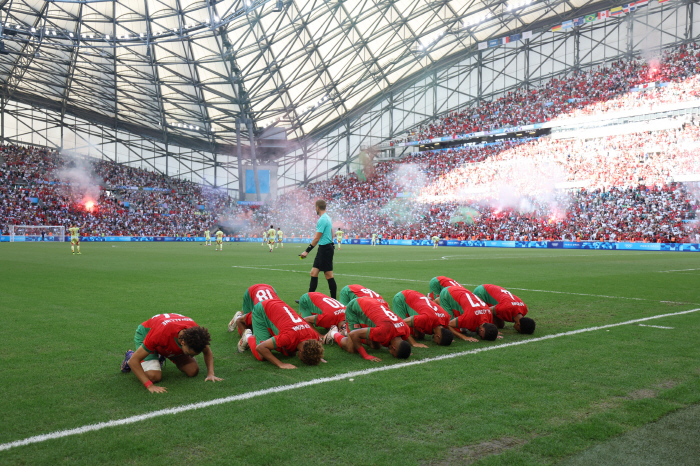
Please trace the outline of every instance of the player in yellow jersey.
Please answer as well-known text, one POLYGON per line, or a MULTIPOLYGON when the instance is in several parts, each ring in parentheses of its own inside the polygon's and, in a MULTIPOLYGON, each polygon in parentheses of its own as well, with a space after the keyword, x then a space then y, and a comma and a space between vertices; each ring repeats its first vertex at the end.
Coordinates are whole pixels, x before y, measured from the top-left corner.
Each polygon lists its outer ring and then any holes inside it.
POLYGON ((272 252, 275 243, 276 231, 273 226, 274 225, 270 225, 270 228, 267 233, 268 239, 268 241, 269 251, 272 252))
POLYGON ((204 231, 205 237, 205 246, 209 246, 211 245, 211 241, 210 230, 208 229, 204 231))
POLYGON ((267 235, 267 231, 263 231, 262 238, 262 242, 261 246, 264 246, 268 241, 267 235))
POLYGON ((372 246, 376 246, 377 233, 372 233, 372 237, 371 244, 372 246))
POLYGON ((338 247, 338 250, 342 249, 341 248, 342 237, 344 233, 340 228, 337 228, 336 235, 338 247))
POLYGON ((80 249, 80 245, 79 230, 85 227, 85 222, 82 226, 78 227, 77 224, 72 224, 72 226, 68 229, 71 235, 71 249, 73 254, 76 254, 76 246, 77 248, 77 254, 81 254, 80 249))
POLYGON ((435 235, 431 237, 431 239, 433 243, 433 249, 438 248, 439 242, 439 236, 435 235))
POLYGON ((219 250, 223 251, 223 240, 224 234, 221 230, 220 228, 219 228, 216 233, 216 251, 220 251, 219 250))
POLYGON ((281 245, 283 249, 283 242, 284 236, 282 231, 281 228, 278 228, 277 233, 277 243, 276 248, 277 248, 281 245))

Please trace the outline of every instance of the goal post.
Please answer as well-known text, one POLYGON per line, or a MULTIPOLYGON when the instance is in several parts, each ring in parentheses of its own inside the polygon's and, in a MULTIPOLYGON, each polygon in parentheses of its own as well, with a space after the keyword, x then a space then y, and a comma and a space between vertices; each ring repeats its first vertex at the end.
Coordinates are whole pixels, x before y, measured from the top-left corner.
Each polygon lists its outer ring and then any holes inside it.
POLYGON ((41 225, 10 225, 9 228, 10 238, 10 242, 16 242, 20 241, 25 242, 39 242, 43 241, 48 242, 65 242, 65 227, 63 226, 41 225))

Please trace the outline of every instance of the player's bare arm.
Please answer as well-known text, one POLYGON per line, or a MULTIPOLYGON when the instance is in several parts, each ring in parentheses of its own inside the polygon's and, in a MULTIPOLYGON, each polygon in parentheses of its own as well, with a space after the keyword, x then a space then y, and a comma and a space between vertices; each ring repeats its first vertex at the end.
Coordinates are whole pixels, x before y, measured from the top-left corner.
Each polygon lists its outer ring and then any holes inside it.
POLYGON ((457 330, 458 323, 457 322, 457 318, 451 320, 449 326, 450 326, 450 330, 452 330, 453 334, 464 341, 473 342, 479 342, 479 339, 473 337, 469 337, 463 334, 457 330))
MULTIPOLYGON (((418 343, 416 341, 412 335, 409 335, 407 339, 411 345, 413 347, 424 348, 428 348, 428 346, 424 344, 418 343)), ((410 327, 410 326, 412 319, 411 317, 406 317, 408 318, 403 319, 404 323, 410 327)))
POLYGON ((273 355, 272 350, 275 346, 274 345, 274 339, 270 338, 257 345, 256 350, 261 357, 281 369, 296 369, 296 366, 286 363, 281 362, 280 360, 273 355))
POLYGON ((161 378, 160 372, 156 373, 153 378, 158 380, 153 380, 146 375, 141 365, 141 361, 145 359, 149 354, 142 345, 134 352, 129 361, 129 365, 133 373, 137 378, 147 389, 150 393, 163 393, 167 392, 166 387, 153 385, 153 383, 160 382, 161 378))
POLYGON ((361 340, 368 335, 368 328, 362 328, 360 329, 354 330, 348 334, 348 338, 343 340, 349 340, 352 344, 353 351, 348 350, 347 348, 348 352, 357 352, 365 359, 369 361, 376 362, 381 362, 381 359, 377 357, 369 355, 364 348, 361 340))
POLYGON ((216 382, 219 381, 223 381, 224 379, 215 376, 214 372, 213 355, 209 345, 207 345, 202 352, 207 370, 207 377, 205 378, 205 382, 208 381, 216 382))
MULTIPOLYGON (((310 243, 313 248, 317 245, 321 238, 322 234, 321 232, 316 232, 313 238, 311 243, 310 243)), ((308 255, 308 251, 304 251, 303 253, 302 251, 301 257, 304 258, 308 255)))

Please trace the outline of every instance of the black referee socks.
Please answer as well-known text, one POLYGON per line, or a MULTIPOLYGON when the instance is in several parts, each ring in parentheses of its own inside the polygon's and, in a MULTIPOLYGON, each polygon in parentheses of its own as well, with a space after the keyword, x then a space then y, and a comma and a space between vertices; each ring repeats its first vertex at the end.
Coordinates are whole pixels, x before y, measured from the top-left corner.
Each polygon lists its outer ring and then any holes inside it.
POLYGON ((330 292, 330 295, 332 299, 336 299, 337 286, 334 278, 331 278, 327 280, 330 292))
POLYGON ((318 277, 311 277, 310 285, 309 288, 309 292, 313 292, 317 289, 318 281, 318 277))

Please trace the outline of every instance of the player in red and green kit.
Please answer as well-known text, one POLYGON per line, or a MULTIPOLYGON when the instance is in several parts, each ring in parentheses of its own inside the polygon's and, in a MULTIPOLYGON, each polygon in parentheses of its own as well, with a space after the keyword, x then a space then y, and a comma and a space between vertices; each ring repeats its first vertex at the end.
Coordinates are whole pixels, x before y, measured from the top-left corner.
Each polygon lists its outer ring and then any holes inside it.
MULTIPOLYGON (((228 332, 232 332, 237 329, 241 337, 246 329, 252 329, 252 317, 251 313, 254 305, 262 301, 279 297, 272 286, 265 284, 256 284, 249 287, 244 294, 242 307, 242 311, 236 312, 233 318, 228 325, 228 332)), ((239 342, 238 351, 242 352, 245 351, 241 348, 242 342, 239 342)))
POLYGON ((491 309, 494 315, 494 323, 499 328, 504 328, 506 322, 514 323, 514 329, 518 332, 524 334, 534 334, 536 324, 533 319, 526 317, 528 310, 526 305, 521 299, 502 287, 490 284, 484 284, 477 287, 474 291, 475 295, 488 304, 492 305, 491 309))
MULTIPOLYGON (((393 297, 392 308, 393 312, 402 319, 411 329, 413 336, 420 339, 426 334, 432 334, 434 342, 442 346, 448 346, 452 343, 456 330, 449 327, 450 315, 431 299, 416 290, 402 290, 393 297)), ((415 347, 427 348, 426 345, 416 343, 413 337, 409 337, 408 341, 415 347)))
MULTIPOLYGON (((450 322, 450 327, 461 329, 465 329, 478 334, 481 338, 489 341, 493 341, 500 337, 496 325, 493 324, 493 315, 491 310, 488 305, 468 290, 460 286, 452 286, 443 289, 440 295, 442 308, 452 315, 450 322)), ((465 341, 478 342, 478 339, 466 336, 465 341)))
POLYGON ((170 313, 156 315, 138 326, 134 339, 137 351, 128 350, 121 365, 121 371, 125 373, 133 372, 139 380, 151 393, 159 393, 166 392, 167 388, 152 385, 161 381, 161 364, 158 357, 170 359, 180 370, 190 377, 195 377, 199 371, 199 366, 194 356, 203 353, 207 371, 206 381, 220 381, 224 380, 214 376, 213 355, 209 346, 210 340, 210 334, 206 328, 199 327, 193 319, 179 314, 170 313))
POLYGON ((360 297, 350 302, 346 307, 346 321, 349 329, 361 326, 365 328, 357 328, 349 332, 347 337, 336 331, 330 330, 331 337, 341 348, 350 353, 359 353, 364 359, 377 362, 382 360, 368 354, 363 346, 363 341, 374 349, 378 349, 382 346, 388 347, 390 354, 398 359, 407 359, 411 353, 411 345, 407 340, 410 334, 409 327, 395 314, 388 309, 387 305, 380 302, 376 299, 360 297))
POLYGON ((373 291, 367 287, 358 284, 354 284, 345 286, 341 291, 338 299, 342 304, 347 306, 353 299, 364 297, 377 299, 386 304, 386 302, 378 293, 373 291))
POLYGON ((253 307, 252 316, 253 330, 246 329, 243 336, 246 348, 250 348, 256 358, 261 361, 266 360, 282 369, 296 369, 294 365, 282 362, 271 353, 273 349, 287 356, 297 354, 300 360, 308 365, 318 365, 323 359, 323 347, 319 339, 319 335, 307 322, 288 305, 279 298, 274 298, 259 302, 253 307))
POLYGON ((442 276, 438 276, 431 279, 429 283, 429 290, 430 292, 427 296, 435 301, 436 303, 440 304, 440 294, 443 289, 450 286, 463 286, 455 280, 448 277, 442 276))
POLYGON ((310 292, 303 295, 299 301, 299 313, 305 321, 311 325, 321 327, 328 330, 335 328, 336 331, 346 334, 345 315, 345 306, 341 303, 322 293, 318 292, 310 292))

